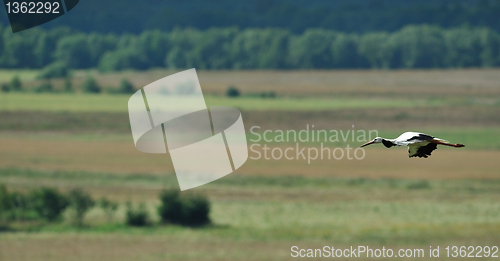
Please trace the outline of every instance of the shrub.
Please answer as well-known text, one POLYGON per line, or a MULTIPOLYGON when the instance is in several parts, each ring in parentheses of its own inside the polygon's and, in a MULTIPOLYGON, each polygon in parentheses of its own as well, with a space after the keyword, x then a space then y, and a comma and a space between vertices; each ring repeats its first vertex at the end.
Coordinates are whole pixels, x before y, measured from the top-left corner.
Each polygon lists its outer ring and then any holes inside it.
POLYGON ((411 183, 406 186, 407 189, 429 189, 431 186, 429 182, 425 180, 420 180, 422 181, 416 181, 411 183))
POLYGON ((36 212, 39 217, 44 219, 50 222, 58 221, 60 219, 63 212, 68 206, 69 202, 67 198, 56 190, 52 188, 43 188, 31 192, 30 196, 33 206, 34 211, 36 212))
POLYGON ((241 93, 240 92, 235 86, 229 86, 226 92, 226 96, 229 97, 235 98, 233 97, 239 97, 241 93))
POLYGON ((10 83, 10 89, 13 91, 21 91, 22 89, 22 84, 19 77, 17 75, 13 77, 10 83))
POLYGON ((6 186, 2 184, 1 186, 0 184, 0 229, 1 227, 5 227, 8 225, 8 221, 10 220, 9 216, 9 212, 12 210, 13 206, 11 198, 7 190, 6 186))
POLYGON ((8 192, 7 188, 3 185, 0 185, 0 223, 4 223, 4 227, 8 221, 17 220, 33 220, 38 218, 37 213, 33 210, 32 201, 27 195, 16 192, 8 192))
POLYGON ((126 221, 126 225, 131 226, 145 226, 149 225, 149 216, 146 208, 144 204, 143 203, 139 204, 139 208, 134 208, 130 202, 127 202, 126 221))
POLYGON ((200 226, 210 223, 209 215, 210 209, 209 201, 202 195, 187 194, 181 196, 179 191, 175 190, 167 190, 162 192, 160 196, 161 204, 158 208, 158 213, 163 223, 179 224, 185 226, 200 226))
POLYGON ((71 79, 69 78, 71 77, 66 77, 64 81, 64 83, 63 88, 64 92, 73 92, 73 88, 71 79))
POLYGON ((53 91, 53 87, 51 83, 49 82, 44 82, 34 88, 33 91, 37 93, 47 92, 51 92, 53 91))
POLYGON ((165 223, 181 224, 183 219, 183 203, 180 198, 180 194, 178 190, 171 189, 173 190, 167 190, 163 191, 160 195, 161 204, 157 210, 162 222, 165 223))
POLYGON ((5 83, 1 85, 1 91, 4 92, 9 92, 10 90, 10 86, 7 84, 5 83))
POLYGON ((10 213, 10 217, 14 220, 34 220, 39 219, 38 215, 37 214, 34 210, 33 208, 33 204, 31 199, 28 195, 16 192, 12 192, 11 194, 10 192, 10 197, 13 207, 10 213))
POLYGON ((276 93, 274 91, 270 91, 268 92, 263 92, 259 95, 263 98, 276 98, 276 93))
POLYGON ((102 208, 105 213, 107 217, 108 223, 111 223, 114 217, 114 215, 118 207, 118 203, 114 202, 111 201, 105 198, 102 198, 99 202, 99 206, 102 208))
POLYGON ((101 92, 101 88, 97 83, 94 78, 90 77, 87 77, 82 86, 82 91, 85 93, 99 93, 101 92))
POLYGON ((126 79, 122 79, 119 87, 117 91, 118 93, 129 94, 134 93, 135 91, 134 86, 126 79))
POLYGON ((73 223, 78 226, 82 226, 83 224, 83 219, 85 215, 88 211, 91 208, 96 204, 89 194, 80 189, 75 189, 71 191, 70 190, 69 197, 70 207, 73 209, 74 213, 73 219, 73 223))
POLYGON ((48 65, 38 74, 37 78, 42 79, 61 78, 69 76, 69 72, 67 64, 63 62, 55 62, 53 63, 48 65))
POLYGON ((210 210, 210 206, 209 202, 207 198, 200 195, 194 195, 184 200, 184 204, 183 213, 184 219, 181 224, 189 226, 201 226, 210 223, 209 214, 210 210))

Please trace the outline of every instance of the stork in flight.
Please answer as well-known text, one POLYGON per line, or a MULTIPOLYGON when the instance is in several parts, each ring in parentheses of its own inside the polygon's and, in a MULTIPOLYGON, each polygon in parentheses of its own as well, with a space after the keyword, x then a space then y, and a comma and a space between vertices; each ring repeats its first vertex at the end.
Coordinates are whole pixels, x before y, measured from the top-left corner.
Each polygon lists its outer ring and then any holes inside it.
POLYGON ((414 157, 426 158, 431 155, 432 151, 436 150, 438 144, 458 148, 466 146, 462 144, 452 144, 445 140, 439 139, 423 133, 415 132, 405 132, 395 139, 386 139, 381 137, 377 137, 373 140, 362 145, 361 147, 364 147, 368 145, 378 143, 383 143, 384 147, 390 148, 394 146, 408 146, 408 153, 409 158, 414 157))

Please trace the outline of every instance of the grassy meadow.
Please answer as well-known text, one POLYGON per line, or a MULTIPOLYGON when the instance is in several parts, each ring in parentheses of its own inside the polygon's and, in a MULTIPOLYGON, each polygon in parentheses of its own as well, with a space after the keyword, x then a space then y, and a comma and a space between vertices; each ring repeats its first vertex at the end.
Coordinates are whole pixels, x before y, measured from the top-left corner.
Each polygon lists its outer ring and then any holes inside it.
MULTIPOLYGON (((398 249, 425 249, 425 258, 404 258, 410 260, 446 260, 444 248, 448 246, 498 246, 500 241, 500 112, 500 70, 473 70, 386 71, 197 71, 208 105, 226 105, 241 109, 249 143, 251 126, 260 126, 261 135, 265 130, 302 130, 314 124, 316 130, 377 130, 380 136, 392 138, 405 131, 420 131, 466 146, 462 149, 441 147, 428 159, 408 159, 406 148, 366 147, 364 159, 314 160, 310 164, 305 160, 249 160, 235 173, 194 190, 207 194, 212 204, 212 226, 200 228, 155 225, 144 228, 131 228, 123 225, 126 201, 145 202, 152 217, 159 203, 158 195, 162 189, 178 187, 169 155, 147 154, 136 151, 130 132, 127 110, 128 95, 74 93, 70 94, 0 93, 0 180, 9 190, 22 191, 43 186, 50 186, 66 191, 79 186, 97 198, 106 197, 121 203, 114 222, 109 223, 100 209, 92 209, 85 218, 86 228, 76 228, 67 222, 43 226, 19 223, 0 233, 0 260, 291 260, 291 247, 310 248, 363 246, 398 249), (237 98, 225 98, 227 86, 236 86, 243 95, 237 98), (428 246, 441 246, 441 258, 428 258, 428 246), (260 98, 259 93, 275 91, 277 98, 260 98)), ((164 70, 102 74, 94 71, 76 71, 73 76, 73 85, 78 86, 87 75, 93 75, 102 86, 116 87, 122 78, 129 78, 138 88, 174 72, 164 70)), ((37 86, 36 71, 0 71, 0 82, 6 82, 18 74, 25 86, 37 86)), ((329 147, 360 146, 362 142, 343 141, 324 144, 329 147)), ((259 142, 274 148, 289 148, 295 143, 259 142)), ((321 146, 316 141, 299 144, 305 148, 321 146)), ((57 89, 63 80, 52 80, 57 89)))

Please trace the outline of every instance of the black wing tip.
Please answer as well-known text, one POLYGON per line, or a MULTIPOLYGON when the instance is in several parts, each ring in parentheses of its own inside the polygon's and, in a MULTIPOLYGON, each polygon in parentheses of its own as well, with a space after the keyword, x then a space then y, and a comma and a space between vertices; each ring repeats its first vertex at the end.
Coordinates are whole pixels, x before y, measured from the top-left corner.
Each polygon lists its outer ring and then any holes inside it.
POLYGON ((430 143, 426 145, 421 147, 417 150, 417 153, 411 156, 409 156, 410 158, 415 157, 424 158, 428 158, 429 155, 430 157, 432 153, 436 148, 437 150, 437 144, 435 143, 430 143))

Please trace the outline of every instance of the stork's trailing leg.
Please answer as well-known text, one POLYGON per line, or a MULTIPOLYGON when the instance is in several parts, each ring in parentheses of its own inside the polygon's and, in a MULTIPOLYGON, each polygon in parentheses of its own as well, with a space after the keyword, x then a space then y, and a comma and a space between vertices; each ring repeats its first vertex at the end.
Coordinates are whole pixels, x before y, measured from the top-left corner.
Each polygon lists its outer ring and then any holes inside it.
POLYGON ((461 144, 452 144, 448 143, 438 140, 432 140, 429 142, 434 143, 447 146, 459 148, 460 147, 465 147, 465 145, 461 144))

